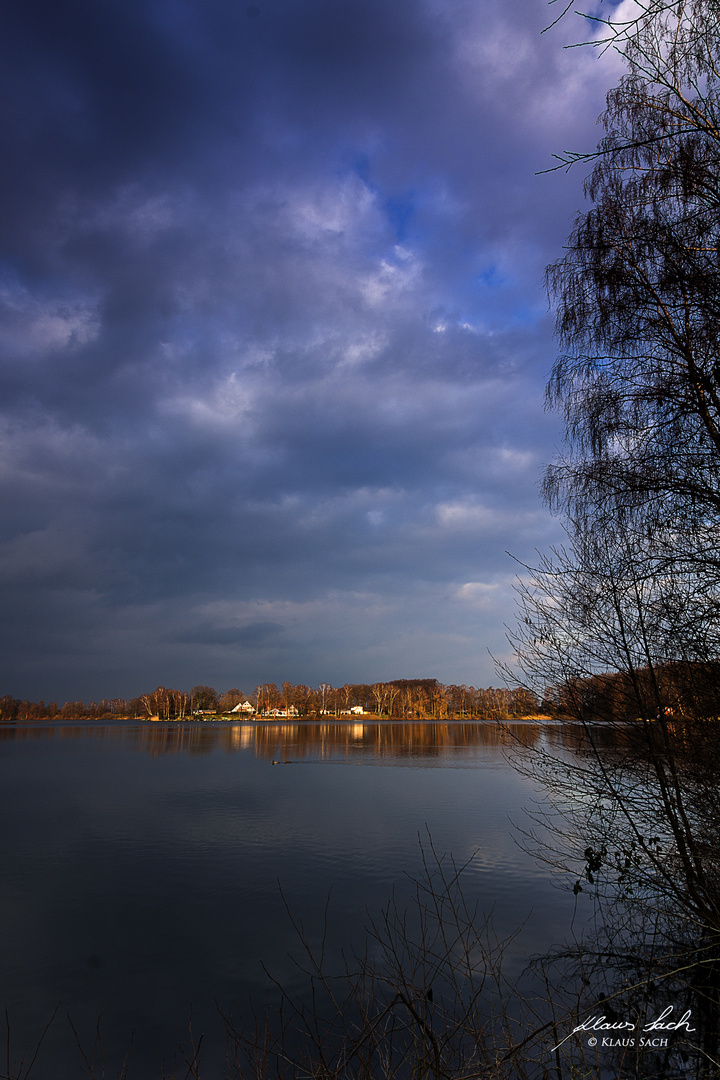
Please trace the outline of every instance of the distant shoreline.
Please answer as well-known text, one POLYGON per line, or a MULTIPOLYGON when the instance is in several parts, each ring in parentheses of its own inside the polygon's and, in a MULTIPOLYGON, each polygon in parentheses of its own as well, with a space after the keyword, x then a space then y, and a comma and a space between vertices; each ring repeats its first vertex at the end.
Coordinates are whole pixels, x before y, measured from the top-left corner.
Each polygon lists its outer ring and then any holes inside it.
POLYGON ((348 725, 379 722, 400 724, 423 723, 451 724, 474 723, 499 723, 503 724, 549 722, 558 720, 550 715, 534 715, 522 717, 502 718, 482 716, 437 718, 429 716, 401 717, 367 713, 359 716, 331 715, 326 716, 312 715, 293 717, 268 717, 252 718, 227 715, 173 718, 138 716, 112 716, 102 717, 82 716, 69 719, 56 717, 52 718, 0 718, 0 724, 45 725, 57 725, 68 726, 79 723, 97 724, 116 723, 149 723, 172 724, 228 723, 252 725, 326 723, 343 723, 348 725))

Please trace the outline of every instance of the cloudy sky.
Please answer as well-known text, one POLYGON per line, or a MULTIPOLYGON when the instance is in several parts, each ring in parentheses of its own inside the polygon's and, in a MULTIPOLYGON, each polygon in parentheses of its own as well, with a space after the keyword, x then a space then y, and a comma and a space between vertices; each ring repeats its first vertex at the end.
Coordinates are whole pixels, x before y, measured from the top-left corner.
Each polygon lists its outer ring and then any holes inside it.
POLYGON ((605 94, 621 70, 612 55, 562 46, 589 33, 577 16, 541 35, 559 9, 541 0, 27 0, 3 3, 0 112, 3 144, 0 274, 0 571, 3 597, 0 693, 45 700, 131 696, 158 685, 252 689, 261 680, 340 684, 415 676, 486 686, 499 681, 488 652, 507 655, 504 626, 514 619, 510 552, 525 560, 557 539, 560 529, 539 500, 538 479, 561 439, 559 418, 543 411, 543 387, 555 353, 543 282, 543 266, 558 256, 582 197, 582 171, 537 175, 558 151, 594 147, 605 94))

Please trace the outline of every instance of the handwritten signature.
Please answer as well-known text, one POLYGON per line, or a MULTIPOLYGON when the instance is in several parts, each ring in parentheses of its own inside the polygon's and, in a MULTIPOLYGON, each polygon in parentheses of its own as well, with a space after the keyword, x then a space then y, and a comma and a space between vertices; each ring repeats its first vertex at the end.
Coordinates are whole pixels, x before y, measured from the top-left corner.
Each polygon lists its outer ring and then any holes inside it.
MULTIPOLYGON (((584 1022, 578 1025, 560 1042, 551 1051, 557 1050, 561 1045, 578 1032, 586 1032, 633 1031, 637 1030, 638 1025, 630 1020, 608 1020, 605 1015, 589 1016, 584 1022)), ((643 1033, 656 1032, 676 1032, 682 1030, 693 1033, 696 1029, 690 1026, 691 1009, 689 1009, 677 1020, 668 1019, 673 1012, 673 1006, 669 1004, 657 1019, 646 1022, 642 1029, 643 1033)))

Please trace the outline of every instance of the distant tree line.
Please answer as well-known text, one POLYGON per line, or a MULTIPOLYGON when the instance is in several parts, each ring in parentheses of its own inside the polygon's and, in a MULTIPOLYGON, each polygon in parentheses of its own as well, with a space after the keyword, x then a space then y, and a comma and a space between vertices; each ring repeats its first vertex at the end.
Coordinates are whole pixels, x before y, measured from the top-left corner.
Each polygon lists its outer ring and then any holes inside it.
POLYGON ((582 721, 589 723, 666 720, 671 721, 716 720, 720 715, 720 661, 708 662, 676 662, 644 667, 631 672, 611 671, 586 676, 574 675, 555 687, 547 688, 543 702, 543 710, 559 719, 582 721))
POLYGON ((542 698, 526 688, 480 688, 469 685, 443 684, 434 679, 397 680, 367 684, 345 684, 339 688, 323 682, 317 688, 288 682, 260 684, 247 694, 235 687, 221 694, 211 686, 197 685, 190 692, 159 686, 150 693, 131 698, 103 699, 97 702, 69 701, 60 706, 55 702, 35 702, 6 695, 0 697, 0 721, 150 718, 181 720, 211 715, 229 715, 237 705, 248 701, 256 712, 264 715, 277 711, 297 717, 342 716, 359 707, 365 713, 396 719, 473 719, 506 720, 543 716, 563 720, 622 722, 663 716, 667 718, 717 718, 720 714, 720 662, 673 663, 629 672, 611 670, 589 675, 572 675, 560 683, 546 687, 542 698))
POLYGON ((66 702, 61 708, 56 702, 32 702, 7 695, 0 697, 0 721, 141 718, 157 717, 163 720, 185 720, 201 716, 229 714, 237 705, 248 701, 257 713, 266 714, 276 710, 300 717, 345 715, 358 708, 364 712, 398 719, 513 719, 539 715, 542 710, 537 695, 523 688, 480 688, 464 685, 444 685, 433 679, 404 679, 370 684, 346 684, 339 688, 323 682, 317 688, 283 681, 280 688, 274 683, 262 683, 246 694, 237 687, 222 693, 207 685, 197 685, 188 692, 159 686, 151 692, 130 699, 112 698, 86 704, 81 701, 66 702))

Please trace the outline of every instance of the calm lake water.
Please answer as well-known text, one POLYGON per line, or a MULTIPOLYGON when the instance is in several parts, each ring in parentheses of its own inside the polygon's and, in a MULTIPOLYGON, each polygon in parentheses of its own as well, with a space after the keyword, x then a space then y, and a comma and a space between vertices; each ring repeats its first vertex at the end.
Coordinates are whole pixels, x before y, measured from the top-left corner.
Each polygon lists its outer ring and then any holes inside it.
MULTIPOLYGON (((395 890, 401 900, 421 866, 420 839, 467 865, 465 892, 492 916, 500 937, 527 923, 510 959, 520 974, 528 954, 541 952, 568 935, 575 904, 572 893, 557 891, 550 874, 517 847, 511 822, 523 824, 523 809, 541 795, 533 783, 507 763, 505 737, 492 723, 282 723, 3 725, 0 729, 1 878, 0 1005, 9 1008, 12 1056, 17 1058, 60 1006, 32 1073, 34 1080, 68 1080, 82 1075, 82 1066, 67 1015, 90 1050, 99 1016, 107 1077, 116 1078, 132 1033, 129 1080, 158 1080, 163 1066, 169 1074, 179 1042, 185 1043, 191 1014, 194 1034, 204 1033, 204 1076, 219 1075, 224 1047, 219 1009, 244 1008, 250 997, 262 1003, 268 981, 262 965, 289 987, 303 985, 294 957, 300 952, 282 897, 315 945, 320 939, 324 909, 329 896, 328 939, 331 952, 362 943, 368 912, 377 914, 395 890)), ((518 729, 528 742, 559 741, 558 728, 525 725, 518 729)))

